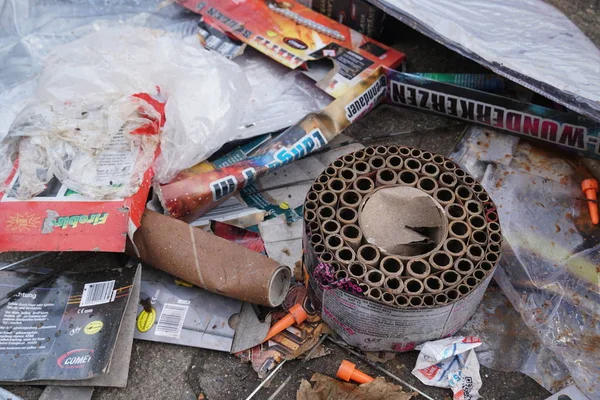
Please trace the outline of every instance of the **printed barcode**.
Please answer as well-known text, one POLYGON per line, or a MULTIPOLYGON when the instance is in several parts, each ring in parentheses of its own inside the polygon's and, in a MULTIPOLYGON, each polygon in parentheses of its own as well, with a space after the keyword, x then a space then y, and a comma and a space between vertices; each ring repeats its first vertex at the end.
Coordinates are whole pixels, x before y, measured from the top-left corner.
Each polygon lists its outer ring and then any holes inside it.
POLYGON ((163 307, 154 335, 175 338, 179 338, 184 322, 188 310, 188 306, 166 303, 163 307))
POLYGON ((115 286, 115 280, 111 280, 113 281, 108 281, 92 283, 85 284, 84 287, 79 307, 92 306, 106 303, 110 302, 113 294, 114 284, 115 286))

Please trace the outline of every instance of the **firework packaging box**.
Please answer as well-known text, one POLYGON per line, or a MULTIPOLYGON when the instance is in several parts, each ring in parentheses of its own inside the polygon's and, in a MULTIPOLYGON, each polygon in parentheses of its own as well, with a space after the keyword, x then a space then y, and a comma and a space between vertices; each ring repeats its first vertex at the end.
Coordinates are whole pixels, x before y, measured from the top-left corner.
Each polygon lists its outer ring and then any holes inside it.
POLYGON ((369 77, 380 67, 397 68, 403 62, 405 55, 315 11, 292 0, 282 1, 262 1, 252 0, 240 2, 226 2, 215 0, 180 0, 179 4, 194 12, 201 14, 202 18, 200 35, 207 46, 233 57, 243 51, 243 46, 250 46, 287 67, 307 69, 310 77, 312 68, 319 73, 317 86, 333 97, 337 98, 369 77), (324 65, 323 60, 329 60, 334 64, 324 65), (327 71, 319 71, 325 67, 327 71), (233 43, 227 41, 233 38, 233 43), (317 68, 317 60, 320 64, 317 68))
MULTIPOLYGON (((137 264, 119 269, 82 274, 78 273, 62 273, 31 289, 20 292, 0 307, 0 382, 26 382, 37 385, 64 384, 67 380, 69 386, 126 386, 133 337, 141 268, 137 264)), ((0 278, 3 283, 0 290, 3 295, 27 283, 34 270, 30 269, 0 272, 0 278)))
POLYGON ((386 15, 383 11, 365 1, 361 0, 305 0, 300 3, 311 3, 306 5, 324 15, 345 25, 358 32, 374 39, 378 39, 382 32, 386 15))

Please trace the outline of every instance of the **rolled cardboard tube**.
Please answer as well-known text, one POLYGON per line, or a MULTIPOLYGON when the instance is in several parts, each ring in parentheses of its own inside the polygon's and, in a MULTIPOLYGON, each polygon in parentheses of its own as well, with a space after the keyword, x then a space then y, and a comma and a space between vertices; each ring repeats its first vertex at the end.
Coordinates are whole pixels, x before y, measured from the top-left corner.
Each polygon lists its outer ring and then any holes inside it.
POLYGON ((473 193, 469 187, 465 185, 458 185, 455 189, 455 191, 456 197, 465 202, 473 197, 473 193))
POLYGON ((409 302, 407 297, 403 295, 397 295, 395 298, 395 304, 399 307, 404 307, 408 306, 409 302))
POLYGON ((313 221, 307 221, 307 228, 309 232, 314 233, 319 231, 320 227, 320 226, 317 221, 311 220, 313 221))
POLYGON ((339 159, 334 160, 331 164, 333 166, 338 169, 342 168, 345 164, 343 160, 338 158, 339 159))
POLYGON ((345 246, 335 251, 335 257, 336 261, 343 265, 347 266, 348 265, 354 261, 356 256, 354 250, 351 248, 345 246))
POLYGON ((365 147, 364 151, 367 156, 370 157, 374 156, 376 152, 374 147, 371 146, 366 148, 365 147))
POLYGON ((324 235, 328 236, 329 235, 338 234, 340 230, 341 226, 340 225, 336 220, 330 219, 330 220, 323 221, 321 225, 321 229, 324 235))
POLYGON ((354 153, 355 160, 359 161, 364 159, 366 155, 364 151, 365 150, 359 150, 354 153))
POLYGON ((395 301, 395 298, 393 294, 388 292, 383 292, 381 298, 382 302, 389 305, 393 305, 395 301))
POLYGON ((366 274, 364 280, 369 286, 374 287, 380 287, 384 284, 385 277, 380 271, 375 269, 370 269, 366 274))
POLYGON ((463 279, 463 283, 470 287, 471 288, 475 288, 479 282, 479 280, 473 276, 468 276, 463 279))
POLYGON ((400 278, 396 277, 389 277, 385 278, 383 286, 388 292, 394 295, 397 295, 403 292, 404 286, 403 282, 400 278))
POLYGON ((431 162, 427 162, 429 163, 424 164, 421 170, 421 173, 426 176, 428 176, 432 178, 436 178, 440 175, 440 171, 439 167, 435 164, 431 162))
POLYGON ((424 161, 427 162, 431 161, 433 157, 433 155, 431 152, 425 151, 423 151, 419 158, 424 161))
POLYGON ((326 251, 327 250, 323 244, 317 244, 319 245, 314 245, 313 248, 314 252, 318 255, 319 255, 326 251))
POLYGON ((453 257, 456 258, 462 257, 466 251, 466 244, 462 240, 455 238, 450 237, 443 244, 443 250, 445 251, 453 257))
POLYGON ((328 264, 332 262, 334 258, 331 252, 326 251, 322 253, 321 252, 320 259, 321 261, 328 264))
POLYGON ((443 156, 439 155, 434 155, 432 159, 433 162, 440 166, 444 163, 445 159, 443 156))
POLYGON ((346 188, 346 182, 343 180, 339 178, 333 178, 329 180, 327 184, 327 188, 331 191, 337 194, 338 194, 345 190, 346 188))
POLYGON ((440 294, 435 295, 435 301, 437 305, 442 305, 447 303, 448 301, 446 294, 442 293, 438 293, 440 294))
POLYGON ((336 167, 330 165, 325 169, 324 173, 329 176, 332 177, 336 176, 338 172, 338 168, 334 168, 336 167))
POLYGON ((348 278, 350 282, 351 282, 357 286, 359 285, 360 281, 358 279, 351 276, 348 278))
POLYGON ((490 200, 490 198, 488 194, 484 192, 477 194, 478 199, 483 203, 491 201, 490 200))
POLYGON ((395 146, 393 145, 388 147, 388 154, 398 154, 399 149, 398 146, 395 146))
POLYGON ((418 175, 413 171, 405 170, 398 172, 398 184, 414 187, 416 186, 418 179, 418 175))
POLYGON ((449 235, 456 238, 461 239, 466 239, 470 236, 471 230, 469 226, 463 221, 452 221, 449 225, 449 235))
POLYGON ((406 272, 411 276, 417 279, 423 279, 428 276, 429 276, 431 272, 431 268, 429 264, 426 260, 418 258, 413 258, 408 261, 406 268, 406 272))
POLYGON ((323 206, 328 206, 335 207, 337 204, 338 199, 338 195, 335 193, 329 190, 325 190, 321 192, 320 192, 318 196, 319 203, 323 206))
POLYGON ((304 220, 307 222, 316 222, 316 213, 312 210, 305 209, 304 212, 304 220))
POLYGON ((501 246, 497 243, 489 243, 487 249, 488 252, 497 253, 499 254, 501 250, 501 246))
POLYGON ((484 250, 481 246, 477 245, 468 245, 466 255, 469 260, 470 260, 475 264, 476 264, 484 258, 484 250))
POLYGON ((366 194, 370 193, 375 188, 375 184, 370 178, 364 177, 359 177, 354 181, 353 186, 354 190, 355 190, 359 193, 364 196, 366 194))
POLYGON ((193 227, 186 223, 146 209, 143 215, 140 228, 134 234, 133 241, 140 259, 150 265, 212 292, 251 303, 274 307, 279 305, 285 299, 291 280, 291 272, 289 268, 263 255, 231 242, 193 227))
POLYGON ((318 193, 324 190, 324 188, 325 188, 323 184, 318 182, 316 182, 312 184, 311 189, 313 191, 317 193, 318 193))
POLYGON ((453 204, 448 204, 445 206, 446 216, 447 214, 449 220, 453 221, 458 220, 463 220, 466 218, 467 214, 466 210, 462 205, 455 203, 451 203, 453 204))
POLYGON ((351 168, 345 167, 346 168, 341 168, 339 171, 339 177, 346 182, 347 185, 351 184, 349 183, 355 180, 357 175, 355 171, 351 168))
POLYGON ((439 175, 439 184, 450 189, 454 189, 458 183, 458 179, 457 178, 453 173, 449 172, 444 172, 439 175))
POLYGON ((456 272, 457 271, 451 270, 447 270, 443 272, 442 273, 440 277, 442 281, 447 288, 453 287, 460 283, 461 279, 461 275, 456 272))
POLYGON ((425 306, 430 307, 435 305, 435 300, 433 295, 425 295, 423 296, 422 297, 423 301, 422 305, 425 306))
POLYGON ((482 247, 485 247, 488 241, 488 237, 487 233, 483 230, 474 230, 471 234, 471 242, 476 245, 478 245, 482 247))
POLYGON ((362 279, 364 278, 366 273, 367 273, 367 267, 363 264, 361 262, 355 261, 351 263, 350 263, 348 267, 348 271, 350 276, 358 279, 362 279))
POLYGON ((482 269, 478 268, 473 273, 473 277, 477 279, 479 281, 483 280, 485 277, 486 273, 487 272, 482 269))
POLYGON ((451 289, 446 292, 446 296, 448 297, 448 302, 451 302, 457 300, 460 296, 460 294, 455 288, 451 289))
POLYGON ((357 252, 357 259, 365 265, 369 267, 376 268, 379 264, 380 254, 379 249, 375 246, 368 244, 360 246, 357 252))
POLYGON ((381 156, 374 156, 369 158, 368 163, 371 169, 371 170, 375 170, 380 169, 384 167, 386 163, 386 160, 381 156))
POLYGON ((317 219, 321 222, 331 219, 333 219, 335 215, 335 210, 330 206, 322 206, 317 209, 317 219))
POLYGON ((322 244, 323 242, 323 238, 321 234, 317 233, 311 235, 310 240, 313 245, 322 244))
POLYGON ((425 176, 426 177, 421 177, 417 182, 416 187, 421 190, 431 195, 432 194, 438 189, 438 187, 437 183, 433 178, 425 176))
POLYGON ((493 243, 500 244, 502 241, 502 237, 499 232, 494 232, 489 235, 489 239, 491 243, 493 243))
POLYGON ((408 279, 404 281, 404 292, 411 296, 417 295, 422 293, 424 289, 424 285, 423 285, 422 281, 415 278, 408 278, 408 279))
POLYGON ((332 262, 328 264, 330 265, 332 270, 335 272, 336 272, 342 269, 340 265, 340 264, 335 261, 332 261, 332 262))
POLYGON ((462 180, 465 184, 470 186, 474 184, 475 182, 474 178, 468 175, 465 175, 462 179, 462 180))
POLYGON ((374 149, 376 150, 376 154, 381 155, 386 155, 388 152, 388 147, 386 146, 378 146, 374 149))
POLYGON ((408 170, 411 170, 415 172, 420 172, 422 165, 420 161, 415 158, 408 158, 404 160, 404 168, 408 170))
POLYGON ((465 202, 465 207, 469 215, 476 215, 483 214, 483 206, 479 201, 471 199, 465 202))
POLYGON ((376 287, 370 287, 370 288, 367 295, 370 298, 375 300, 379 300, 381 297, 382 293, 380 289, 376 287))
POLYGON ((322 185, 326 186, 330 178, 329 176, 325 174, 322 174, 317 177, 317 182, 322 184, 322 185))
POLYGON ((468 285, 464 284, 459 284, 456 288, 460 295, 462 297, 466 296, 471 290, 471 289, 468 285))
POLYGON ((454 266, 454 270, 460 274, 465 276, 470 274, 474 271, 475 267, 475 266, 472 261, 466 258, 460 258, 455 261, 454 266))
POLYGON ((420 157, 422 155, 422 151, 421 150, 417 148, 413 148, 412 150, 411 148, 410 156, 416 158, 420 157))
POLYGON ((434 192, 433 197, 443 206, 454 203, 455 199, 455 195, 453 191, 452 192, 449 188, 441 187, 434 192))
POLYGON ((402 169, 403 165, 403 160, 400 156, 396 155, 390 155, 386 160, 386 167, 395 171, 398 171, 402 169))
POLYGON ((429 258, 429 262, 432 268, 440 271, 444 271, 448 270, 452 268, 454 262, 453 257, 449 254, 443 251, 436 251, 431 254, 429 258))
POLYGON ((498 263, 499 259, 499 255, 496 253, 487 253, 486 256, 485 260, 493 265, 495 265, 498 263))
POLYGON ((315 211, 317 210, 319 206, 317 202, 315 201, 306 201, 304 205, 304 209, 306 210, 310 210, 315 211))
POLYGON ((453 161, 449 160, 445 160, 443 164, 442 163, 442 168, 446 171, 452 172, 456 170, 458 167, 453 161))
POLYGON ((429 276, 423 280, 424 287, 426 292, 436 294, 441 292, 444 288, 444 284, 442 280, 436 276, 429 276))
POLYGON ((345 165, 351 165, 355 162, 355 158, 353 154, 347 154, 343 156, 342 159, 345 165))
POLYGON ((379 186, 391 185, 396 183, 397 179, 397 177, 396 172, 391 169, 387 168, 383 168, 383 169, 378 170, 376 176, 376 185, 379 186))
POLYGON ((358 161, 352 165, 353 170, 355 171, 357 175, 362 175, 367 173, 370 172, 370 167, 368 163, 363 161, 358 161))
POLYGON ((338 221, 343 225, 356 224, 358 218, 358 214, 356 210, 352 208, 346 207, 342 207, 337 210, 337 214, 336 216, 338 221))
POLYGON ((471 189, 472 189, 474 193, 478 194, 483 192, 484 190, 483 186, 481 184, 477 183, 473 185, 472 184, 471 189))
POLYGON ((332 252, 335 252, 343 247, 344 247, 344 242, 340 235, 338 234, 332 234, 328 236, 327 236, 324 243, 325 247, 332 252))
POLYGON ((422 297, 418 296, 411 296, 409 299, 409 305, 413 307, 419 307, 423 304, 423 300, 422 297))
POLYGON ((318 193, 314 191, 311 191, 307 193, 306 199, 307 201, 311 201, 315 202, 318 201, 318 193))
POLYGON ((359 286, 363 295, 366 295, 370 288, 366 283, 362 282, 360 282, 358 286, 359 286))
POLYGON ((460 168, 456 168, 453 172, 458 178, 462 178, 466 176, 466 172, 462 169, 460 168))
MULTIPOLYGON (((487 260, 481 261, 477 268, 483 270, 486 274, 493 270, 494 264, 486 259, 487 260)), ((487 259, 487 254, 486 257, 487 259)))
POLYGON ((471 215, 468 219, 469 223, 474 230, 481 230, 486 228, 487 224, 486 219, 479 215, 471 215))
POLYGON ((397 277, 403 274, 404 268, 403 263, 399 257, 395 256, 385 256, 381 261, 380 265, 380 269, 385 276, 390 277, 397 277))
POLYGON ((399 154, 404 158, 409 157, 411 152, 411 149, 403 146, 404 147, 399 147, 399 149, 398 154, 399 154))
POLYGON ((338 281, 339 280, 343 279, 348 278, 348 274, 346 270, 341 269, 335 273, 335 277, 338 281))
POLYGON ((360 204, 362 200, 361 194, 354 190, 347 190, 341 194, 339 202, 341 207, 347 207, 357 209, 360 204))
POLYGON ((356 250, 360 247, 362 242, 363 236, 362 232, 358 226, 354 224, 343 225, 341 229, 340 235, 346 244, 355 250, 356 250))
POLYGON ((497 222, 498 220, 498 215, 496 211, 492 210, 489 211, 485 213, 486 219, 489 222, 497 222))

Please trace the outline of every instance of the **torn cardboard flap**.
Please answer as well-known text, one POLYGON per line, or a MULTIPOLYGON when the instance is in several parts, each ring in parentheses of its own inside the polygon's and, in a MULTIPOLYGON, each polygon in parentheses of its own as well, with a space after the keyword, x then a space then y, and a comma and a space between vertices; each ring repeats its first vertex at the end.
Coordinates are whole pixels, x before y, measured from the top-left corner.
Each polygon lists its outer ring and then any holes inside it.
POLYGON ((425 247, 437 246, 445 236, 447 229, 447 220, 441 207, 433 198, 421 190, 406 186, 399 186, 395 187, 385 187, 367 196, 359 212, 359 224, 368 242, 377 245, 383 252, 403 256, 411 256, 421 254, 425 247))

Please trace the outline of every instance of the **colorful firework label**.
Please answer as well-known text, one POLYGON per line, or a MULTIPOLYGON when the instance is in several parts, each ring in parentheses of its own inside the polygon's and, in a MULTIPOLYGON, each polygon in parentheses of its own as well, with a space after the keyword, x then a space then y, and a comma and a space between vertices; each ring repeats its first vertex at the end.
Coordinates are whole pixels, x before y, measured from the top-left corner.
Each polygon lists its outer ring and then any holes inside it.
MULTIPOLYGON (((111 360, 124 313, 129 303, 138 266, 85 274, 64 274, 54 277, 37 287, 18 293, 0 307, 0 381, 73 380, 86 379, 107 373, 111 360)), ((0 298, 27 283, 32 273, 41 273, 46 271, 31 269, 0 272, 0 298)))

